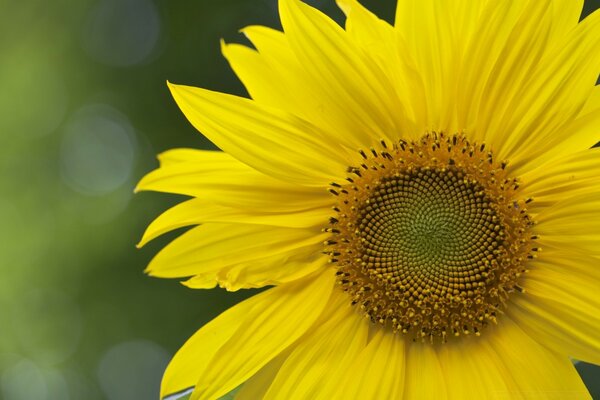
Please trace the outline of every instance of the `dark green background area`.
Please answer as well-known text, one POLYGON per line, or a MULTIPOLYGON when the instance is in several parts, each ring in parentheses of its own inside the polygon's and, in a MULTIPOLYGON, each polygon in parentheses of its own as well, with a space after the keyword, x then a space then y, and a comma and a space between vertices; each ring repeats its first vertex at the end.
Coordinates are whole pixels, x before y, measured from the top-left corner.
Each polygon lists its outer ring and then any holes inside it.
MULTIPOLYGON (((132 190, 139 178, 157 166, 155 154, 174 147, 213 148, 184 118, 168 93, 165 80, 242 95, 246 93, 220 54, 219 39, 244 43, 238 29, 255 23, 279 28, 275 0, 172 1, 164 0, 30 0, 21 2, 0 0, 0 270, 0 399, 156 399, 161 373, 173 352, 204 323, 253 292, 195 291, 183 287, 175 280, 150 279, 142 272, 151 257, 180 232, 169 234, 136 251, 135 246, 147 224, 162 211, 182 199, 176 196, 143 193, 133 196, 132 190)), ((599 368, 578 365, 588 385, 600 397, 599 368)), ((390 21, 394 6, 393 1, 371 0, 364 4, 390 21)), ((340 21, 343 17, 333 1, 309 1, 340 21)), ((600 0, 586 1, 587 12, 600 6, 600 0)))

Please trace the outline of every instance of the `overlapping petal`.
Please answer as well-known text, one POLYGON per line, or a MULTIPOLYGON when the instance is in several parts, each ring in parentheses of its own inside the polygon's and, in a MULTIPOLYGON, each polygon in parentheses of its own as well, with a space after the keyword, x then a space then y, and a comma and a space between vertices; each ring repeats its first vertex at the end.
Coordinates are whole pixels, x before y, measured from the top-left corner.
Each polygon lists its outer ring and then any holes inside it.
POLYGON ((600 202, 600 192, 589 192, 584 195, 566 198, 546 209, 536 217, 537 224, 534 229, 535 233, 540 235, 538 241, 542 247, 548 246, 556 248, 566 248, 596 256, 600 256, 600 248, 598 244, 600 237, 600 202))
POLYGON ((177 393, 195 386, 199 376, 201 376, 209 366, 212 358, 219 349, 240 327, 247 318, 251 318, 257 313, 261 313, 260 306, 270 299, 277 290, 271 290, 252 297, 234 306, 206 324, 191 337, 186 342, 177 352, 169 364, 163 376, 160 393, 161 398, 171 394, 177 393))
MULTIPOLYGON (((482 112, 485 107, 492 108, 489 87, 494 81, 489 82, 492 73, 501 69, 507 62, 500 57, 504 52, 517 51, 508 44, 509 37, 513 36, 513 41, 520 40, 523 47, 529 38, 525 36, 519 38, 517 24, 526 25, 530 22, 530 29, 534 28, 533 21, 521 16, 526 2, 495 1, 479 2, 479 17, 474 15, 468 18, 471 22, 472 35, 464 39, 466 43, 465 57, 468 57, 462 68, 457 99, 458 122, 460 127, 476 140, 492 143, 496 140, 494 133, 488 130, 487 126, 495 115, 487 115, 482 112), (469 60, 478 60, 470 63, 469 60)), ((504 68, 510 71, 510 66, 517 67, 513 64, 504 68)), ((501 140, 500 136, 497 141, 501 140)))
POLYGON ((477 399, 520 398, 514 394, 510 395, 510 378, 503 368, 501 357, 485 338, 469 337, 465 341, 447 346, 441 346, 438 350, 438 359, 443 368, 443 378, 446 383, 445 395, 450 400, 477 399))
POLYGON ((222 206, 201 198, 194 198, 174 206, 155 219, 147 228, 138 246, 142 246, 146 243, 162 234, 181 227, 206 223, 219 223, 252 224, 292 228, 315 228, 315 233, 323 226, 332 212, 325 207, 287 212, 255 212, 232 207, 222 206))
POLYGON ((462 63, 463 47, 468 41, 468 36, 461 36, 472 28, 471 23, 478 20, 475 16, 479 14, 482 2, 477 0, 468 3, 461 1, 407 0, 398 2, 396 12, 395 27, 406 41, 410 56, 414 61, 417 69, 421 75, 424 83, 427 109, 427 129, 439 131, 460 131, 456 117, 456 103, 449 99, 456 99, 458 92, 458 81, 462 63))
POLYGON ((235 400, 250 400, 263 399, 273 380, 279 371, 289 354, 291 349, 287 349, 278 356, 272 360, 263 367, 249 379, 246 381, 235 395, 235 400))
POLYGON ((297 340, 313 325, 327 304, 334 286, 334 275, 331 271, 271 289, 261 298, 260 311, 246 318, 239 327, 217 351, 210 363, 210 368, 198 376, 198 382, 190 399, 215 399, 227 393, 245 381, 297 340))
POLYGON ((335 389, 335 383, 339 381, 348 364, 354 362, 361 350, 366 346, 369 328, 369 323, 358 315, 355 309, 351 307, 343 293, 337 291, 332 294, 332 299, 320 319, 315 323, 315 327, 304 336, 285 361, 272 381, 263 399, 331 399, 335 389))
MULTIPOLYGON (((565 147, 574 151, 588 149, 598 141, 599 135, 589 135, 585 125, 573 126, 581 123, 575 121, 591 95, 600 70, 600 54, 597 50, 600 46, 600 12, 596 12, 586 18, 566 35, 564 40, 553 43, 540 58, 535 68, 531 70, 529 79, 523 80, 522 83, 506 82, 503 91, 511 94, 505 96, 506 100, 487 110, 494 111, 494 121, 485 126, 494 134, 499 157, 514 160, 513 171, 518 175, 535 165, 565 154, 565 147)), ((532 56, 527 54, 526 60, 532 56)))
POLYGON ((419 138, 428 128, 427 106, 423 79, 416 66, 403 37, 390 25, 376 16, 355 0, 338 0, 337 3, 346 15, 345 30, 352 40, 380 70, 380 74, 385 74, 390 81, 389 91, 394 91, 404 106, 407 116, 413 125, 407 129, 396 133, 396 140, 401 137, 415 139, 419 138))
POLYGON ((279 6, 282 25, 290 47, 296 56, 304 66, 307 74, 316 87, 321 89, 318 93, 333 110, 333 114, 343 115, 352 129, 346 132, 337 132, 341 136, 354 132, 362 135, 363 148, 379 142, 382 139, 393 139, 404 131, 410 130, 410 126, 407 122, 405 107, 398 97, 396 92, 388 89, 392 86, 388 77, 358 49, 346 32, 327 16, 298 0, 280 0, 279 6))
POLYGON ((509 311, 519 324, 556 351, 577 359, 600 364, 600 316, 597 312, 600 308, 600 298, 597 291, 600 286, 600 268, 598 268, 598 259, 584 253, 580 254, 567 249, 544 252, 540 259, 533 263, 524 285, 527 295, 513 298, 509 311))
MULTIPOLYGON (((489 345, 496 353, 496 361, 491 368, 497 371, 489 374, 502 379, 507 383, 508 393, 488 393, 488 397, 529 398, 554 399, 558 398, 581 399, 591 399, 590 394, 579 376, 570 359, 563 354, 552 352, 528 335, 511 318, 503 318, 494 335, 489 338, 489 345)), ((469 384, 469 381, 463 381, 462 384, 469 384)))
POLYGON ((203 224, 188 231, 171 242, 156 255, 148 265, 146 272, 153 276, 169 278, 180 277, 194 277, 185 283, 192 288, 212 288, 218 284, 231 290, 272 285, 296 279, 321 268, 326 262, 321 254, 322 242, 328 237, 323 234, 316 234, 312 231, 248 224, 203 224))
POLYGON ((190 149, 173 149, 159 155, 160 167, 146 175, 137 185, 136 190, 141 191, 151 190, 197 197, 225 206, 248 210, 268 210, 274 212, 285 212, 311 209, 324 206, 328 208, 332 201, 329 193, 322 187, 306 187, 279 180, 259 172, 235 159, 230 155, 222 152, 190 149))
POLYGON ((404 386, 404 376, 406 372, 405 355, 406 350, 404 340, 398 340, 397 335, 385 329, 378 329, 367 345, 352 363, 348 364, 345 379, 338 386, 338 391, 330 398, 337 398, 344 399, 348 398, 367 399, 393 399, 402 398, 402 393, 404 386))
POLYGON ((578 23, 580 19, 584 5, 584 0, 554 0, 552 4, 553 20, 553 26, 552 35, 558 41, 571 31, 578 23))
POLYGON ((406 366, 410 366, 410 368, 406 368, 404 380, 405 385, 403 393, 405 399, 438 399, 443 400, 448 398, 449 386, 456 384, 456 382, 448 381, 446 376, 436 349, 429 343, 413 343, 407 342, 406 349, 406 366), (422 383, 427 381, 427 385, 422 383))
MULTIPOLYGON (((468 398, 487 399, 505 398, 510 399, 527 399, 531 398, 542 399, 590 399, 590 395, 571 362, 565 355, 551 351, 532 338, 511 318, 503 316, 497 326, 486 329, 485 336, 466 338, 460 342, 438 347, 438 353, 447 383, 446 388, 447 398, 456 400, 468 398)), ((422 379, 427 382, 430 375, 426 374, 422 379)))
POLYGON ((600 147, 573 153, 529 171, 520 177, 520 183, 523 197, 535 199, 529 206, 529 210, 535 214, 543 213, 545 209, 568 197, 579 196, 600 191, 600 155, 600 147))
POLYGON ((171 92, 179 106, 190 122, 202 133, 220 148, 237 159, 262 172, 277 178, 310 186, 324 186, 334 177, 343 177, 349 161, 341 154, 332 151, 326 136, 318 127, 286 111, 262 105, 252 100, 193 87, 169 84, 171 92))

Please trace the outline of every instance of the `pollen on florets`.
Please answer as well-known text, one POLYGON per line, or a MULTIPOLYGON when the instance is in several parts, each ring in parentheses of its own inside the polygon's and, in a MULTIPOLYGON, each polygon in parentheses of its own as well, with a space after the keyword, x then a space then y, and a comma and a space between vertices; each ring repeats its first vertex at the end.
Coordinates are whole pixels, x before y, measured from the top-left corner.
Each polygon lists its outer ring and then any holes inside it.
POLYGON ((471 143, 463 136, 432 133, 415 142, 382 143, 381 149, 360 150, 361 164, 348 169, 349 175, 345 183, 333 183, 330 192, 338 198, 327 231, 332 232, 332 239, 325 244, 337 271, 338 283, 350 295, 352 303, 361 308, 372 321, 422 340, 441 339, 444 343, 449 337, 472 333, 477 335, 501 313, 511 292, 523 290, 519 284, 527 259, 534 257, 539 248, 532 245, 535 239, 530 233, 533 222, 527 212, 526 205, 531 199, 519 199, 518 180, 507 175, 505 162, 495 160, 491 151, 482 144, 471 143))

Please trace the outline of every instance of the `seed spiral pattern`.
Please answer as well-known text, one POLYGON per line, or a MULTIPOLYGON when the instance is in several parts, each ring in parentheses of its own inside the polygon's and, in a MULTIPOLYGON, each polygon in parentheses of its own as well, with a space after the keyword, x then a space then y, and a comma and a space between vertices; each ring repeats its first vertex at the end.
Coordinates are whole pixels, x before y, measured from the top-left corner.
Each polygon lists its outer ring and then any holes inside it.
POLYGON ((337 196, 336 214, 326 230, 334 235, 326 242, 327 252, 337 269, 338 281, 350 295, 352 303, 358 305, 371 320, 422 340, 440 338, 444 342, 451 336, 473 333, 477 335, 501 313, 511 292, 523 290, 518 283, 528 258, 533 258, 539 249, 531 245, 535 239, 529 232, 533 222, 525 210, 530 199, 518 199, 518 181, 507 176, 505 163, 495 163, 492 153, 458 135, 449 136, 434 133, 426 135, 418 142, 400 142, 390 148, 382 141, 382 150, 361 151, 364 161, 360 166, 348 169, 352 174, 344 185, 333 183, 330 192, 337 196))

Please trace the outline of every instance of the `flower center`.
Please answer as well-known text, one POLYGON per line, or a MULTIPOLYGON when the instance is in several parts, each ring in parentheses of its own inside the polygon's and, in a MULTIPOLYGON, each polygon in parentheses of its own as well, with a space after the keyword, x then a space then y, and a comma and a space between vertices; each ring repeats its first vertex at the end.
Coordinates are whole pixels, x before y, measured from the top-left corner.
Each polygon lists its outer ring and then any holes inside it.
POLYGON ((331 220, 332 239, 326 242, 327 251, 336 267, 339 283, 371 320, 422 340, 440 337, 444 343, 449 336, 473 333, 477 335, 502 311, 511 292, 524 290, 517 284, 528 259, 534 257, 533 237, 530 233, 532 222, 524 207, 530 200, 519 200, 517 180, 508 176, 505 170, 506 163, 494 162, 492 151, 485 151, 485 145, 470 144, 464 137, 456 135, 428 134, 417 142, 400 142, 391 148, 383 141, 381 152, 371 149, 369 156, 361 150, 364 161, 359 167, 351 167, 347 185, 332 184, 331 193, 337 196, 336 215, 331 220))

